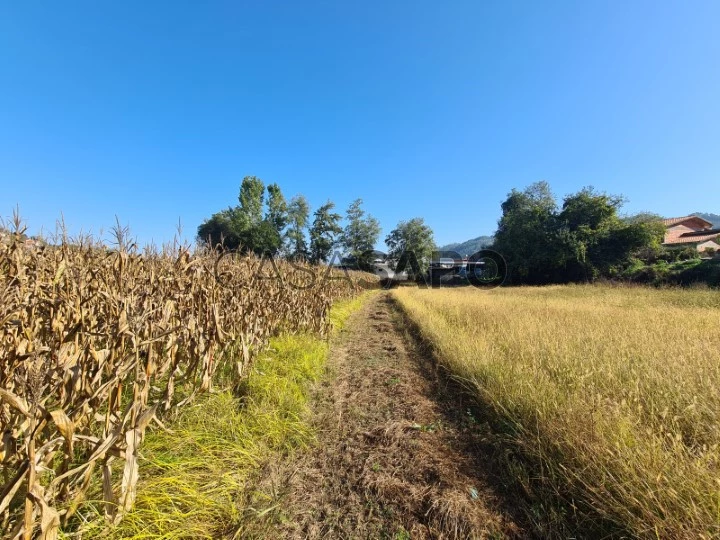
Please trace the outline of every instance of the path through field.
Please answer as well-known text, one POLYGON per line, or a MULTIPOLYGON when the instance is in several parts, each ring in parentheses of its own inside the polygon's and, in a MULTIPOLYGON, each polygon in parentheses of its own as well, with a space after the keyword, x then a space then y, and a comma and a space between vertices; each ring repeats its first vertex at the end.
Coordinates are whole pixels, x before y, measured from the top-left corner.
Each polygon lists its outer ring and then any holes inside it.
POLYGON ((313 405, 319 443, 283 464, 271 464, 264 472, 261 489, 272 495, 263 526, 252 535, 297 538, 492 538, 523 536, 512 514, 512 503, 492 489, 493 479, 487 469, 482 442, 483 426, 462 408, 459 398, 435 377, 433 364, 403 327, 403 320, 387 291, 375 295, 348 322, 346 328, 332 345, 328 377, 316 390, 313 405))

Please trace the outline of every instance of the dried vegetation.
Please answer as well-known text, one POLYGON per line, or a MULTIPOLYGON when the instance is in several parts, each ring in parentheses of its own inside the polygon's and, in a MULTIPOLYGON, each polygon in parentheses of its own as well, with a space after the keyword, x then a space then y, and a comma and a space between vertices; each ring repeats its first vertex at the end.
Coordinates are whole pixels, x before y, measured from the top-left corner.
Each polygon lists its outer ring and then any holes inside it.
POLYGON ((720 316, 720 293, 707 289, 682 290, 619 286, 555 286, 538 288, 501 288, 486 292, 469 288, 437 290, 398 289, 395 297, 435 349, 441 364, 463 383, 495 420, 499 455, 504 456, 508 476, 526 497, 529 518, 540 537, 588 537, 717 538, 720 534, 720 350, 718 343, 720 316))
POLYGON ((72 519, 84 502, 91 484, 101 483, 104 512, 109 523, 117 523, 134 504, 139 476, 138 451, 149 426, 189 405, 198 393, 209 391, 219 376, 228 377, 236 384, 243 379, 255 357, 263 351, 271 337, 282 333, 326 334, 329 328, 328 308, 336 300, 356 295, 360 288, 346 276, 330 276, 317 268, 253 257, 195 251, 181 245, 141 252, 126 240, 126 230, 116 228, 116 249, 109 249, 87 237, 70 241, 63 235, 52 245, 29 245, 23 239, 19 222, 14 232, 6 235, 0 243, 0 442, 0 529, 11 538, 55 538, 60 527, 72 519))

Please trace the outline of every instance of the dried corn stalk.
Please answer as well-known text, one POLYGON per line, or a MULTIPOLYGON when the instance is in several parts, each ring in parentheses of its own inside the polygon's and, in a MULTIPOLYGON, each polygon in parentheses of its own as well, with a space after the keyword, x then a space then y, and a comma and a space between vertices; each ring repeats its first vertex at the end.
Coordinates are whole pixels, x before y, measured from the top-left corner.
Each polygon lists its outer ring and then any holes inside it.
POLYGON ((280 332, 327 332, 327 310, 333 301, 356 294, 360 290, 347 279, 322 279, 308 271, 313 269, 276 261, 274 267, 253 256, 226 256, 180 248, 142 254, 125 246, 113 251, 87 240, 73 244, 64 240, 56 246, 26 246, 18 231, 0 243, 0 457, 2 468, 0 499, 0 526, 10 537, 51 539, 81 506, 92 479, 100 478, 108 521, 116 521, 133 506, 139 474, 138 449, 154 415, 169 414, 189 403, 198 392, 209 390, 227 363, 238 378, 271 336, 280 332), (110 466, 119 459, 123 467, 110 466), (115 479, 113 471, 123 470, 115 479))

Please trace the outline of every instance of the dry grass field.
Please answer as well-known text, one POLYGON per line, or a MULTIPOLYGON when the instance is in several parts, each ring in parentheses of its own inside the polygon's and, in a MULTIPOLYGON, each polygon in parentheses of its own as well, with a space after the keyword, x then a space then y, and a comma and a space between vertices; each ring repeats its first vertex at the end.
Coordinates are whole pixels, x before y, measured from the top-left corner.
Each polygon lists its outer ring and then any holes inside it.
MULTIPOLYGON (((368 276, 307 281, 319 269, 276 261, 282 279, 266 279, 273 267, 254 257, 219 257, 217 253, 177 246, 145 253, 125 244, 111 250, 89 239, 30 246, 17 233, 0 244, 0 536, 12 538, 193 538, 242 537, 278 506, 257 480, 265 462, 286 460, 314 439, 309 388, 321 377, 330 349, 326 339, 364 301, 359 283, 368 276)), ((720 293, 712 290, 597 286, 557 286, 484 291, 471 288, 424 290, 405 286, 391 293, 447 371, 462 384, 485 417, 469 418, 494 449, 508 486, 488 484, 487 493, 520 492, 529 532, 541 536, 703 538, 720 537, 720 293)), ((405 421, 407 426, 435 426, 409 397, 405 416, 394 418, 398 383, 423 378, 398 360, 403 318, 368 308, 356 322, 356 342, 368 345, 361 367, 378 371, 357 384, 373 383, 379 393, 371 406, 351 391, 347 407, 365 419, 405 421), (381 370, 404 366, 388 378, 381 370)), ((371 479, 401 455, 419 456, 400 447, 384 448, 371 437, 363 448, 377 457, 366 476, 371 479)), ((418 460, 419 465, 404 467, 409 479, 405 493, 435 489, 435 474, 411 476, 432 460, 418 460)), ((478 489, 466 495, 468 479, 497 477, 493 474, 474 476, 470 466, 456 475, 458 493, 477 506, 478 489)), ((516 531, 514 522, 488 494, 488 508, 497 510, 497 531, 516 531)), ((453 429, 439 429, 426 455, 450 455, 444 449, 453 429)), ((433 411, 438 398, 428 389, 425 409, 433 411)), ((363 469, 350 461, 344 474, 363 469)), ((458 398, 458 409, 465 420, 464 400, 458 398)), ((409 526, 407 511, 396 522, 409 526)), ((373 432, 358 422, 359 435, 373 432)), ((480 534, 478 527, 467 525, 468 534, 480 534)), ((357 509, 366 509, 364 491, 357 509)))
MULTIPOLYGON (((109 249, 89 237, 71 241, 62 236, 55 245, 28 245, 18 228, 0 242, 0 464, 0 536, 27 539, 38 536, 47 540, 87 519, 85 511, 89 505, 109 523, 117 523, 133 508, 143 472, 140 466, 145 436, 191 407, 196 397, 216 389, 246 385, 254 364, 275 340, 284 335, 323 338, 331 328, 330 308, 335 302, 356 297, 361 291, 356 282, 315 278, 318 268, 294 266, 280 260, 273 266, 253 256, 221 256, 217 253, 177 246, 143 252, 118 240, 118 249, 109 249), (283 279, 271 274, 274 267, 283 279)), ((284 395, 278 386, 273 392, 284 395)), ((310 355, 320 362, 320 354, 310 355)))
POLYGON ((586 532, 665 538, 703 538, 720 536, 720 295, 717 291, 598 286, 554 286, 539 288, 504 288, 486 291, 467 288, 432 290, 405 288, 394 291, 395 297, 433 348, 440 363, 465 385, 501 427, 507 452, 505 469, 530 500, 532 518, 542 536, 560 536, 560 523, 570 517, 586 532))

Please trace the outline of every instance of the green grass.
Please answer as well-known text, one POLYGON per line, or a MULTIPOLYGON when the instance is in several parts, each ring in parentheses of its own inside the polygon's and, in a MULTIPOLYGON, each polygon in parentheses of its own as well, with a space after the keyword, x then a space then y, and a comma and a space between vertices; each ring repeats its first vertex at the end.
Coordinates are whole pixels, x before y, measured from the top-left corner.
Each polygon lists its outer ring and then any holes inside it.
POLYGON ((368 291, 352 299, 342 302, 336 303, 332 308, 329 315, 330 321, 334 331, 339 331, 344 327, 350 315, 359 309, 370 295, 374 293, 374 291, 368 291))
MULTIPOLYGON (((282 459, 313 442, 314 434, 307 420, 309 411, 308 397, 310 385, 323 375, 328 353, 327 341, 308 335, 286 335, 271 340, 269 348, 254 364, 248 377, 234 392, 226 390, 203 396, 176 419, 167 431, 157 430, 149 433, 141 448, 140 482, 135 506, 116 527, 108 527, 103 517, 103 503, 90 500, 84 504, 73 525, 83 538, 181 539, 228 538, 240 537, 245 523, 264 510, 255 510, 248 502, 253 479, 261 465, 271 459, 282 459)), ((364 296, 338 303, 331 309, 330 318, 335 331, 342 328, 350 315, 363 304, 364 296)), ((95 491, 99 499, 99 485, 95 491)), ((115 478, 122 476, 119 470, 115 478)))

